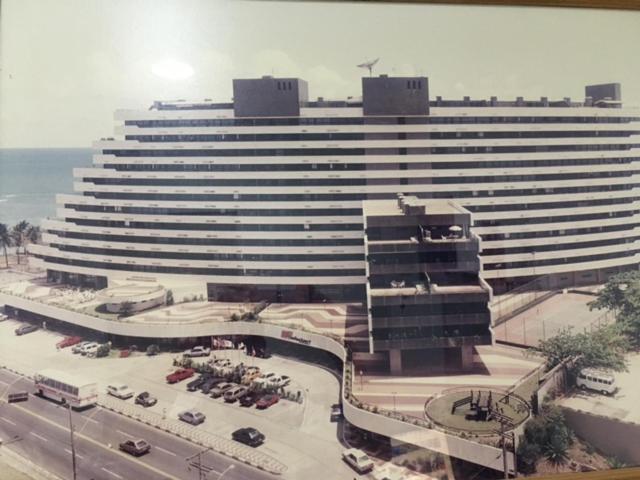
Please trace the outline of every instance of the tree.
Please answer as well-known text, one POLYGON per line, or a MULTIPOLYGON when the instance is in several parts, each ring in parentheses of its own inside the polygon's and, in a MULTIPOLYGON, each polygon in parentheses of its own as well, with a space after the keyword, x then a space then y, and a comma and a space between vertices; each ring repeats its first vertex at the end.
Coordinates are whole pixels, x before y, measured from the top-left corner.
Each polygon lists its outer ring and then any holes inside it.
POLYGON ((575 359, 572 369, 573 373, 586 367, 617 371, 626 371, 626 362, 625 355, 629 348, 629 341, 620 325, 615 324, 601 326, 594 331, 574 334, 571 327, 564 328, 554 336, 540 342, 534 350, 546 358, 548 367, 552 368, 564 361, 570 359, 575 359))
POLYGON ((562 465, 568 461, 568 449, 569 445, 563 437, 551 437, 544 448, 544 455, 549 463, 553 464, 558 469, 562 465))
POLYGON ((6 266, 6 268, 9 268, 8 256, 7 252, 7 248, 12 246, 12 238, 8 227, 5 223, 0 223, 0 246, 3 248, 6 266))
POLYGON ((16 247, 17 263, 20 264, 20 247, 22 247, 26 253, 27 234, 30 224, 26 220, 22 220, 12 228, 11 232, 12 244, 16 247))
POLYGON ((516 457, 518 464, 518 471, 527 474, 536 473, 536 464, 538 460, 543 454, 539 445, 526 440, 527 439, 522 437, 518 445, 516 457))
POLYGON ((38 244, 41 240, 41 236, 42 234, 40 226, 30 224, 27 229, 26 232, 26 237, 29 243, 34 244, 38 244))
POLYGON ((640 272, 634 271, 630 272, 625 272, 611 277, 606 283, 604 288, 599 294, 596 300, 592 301, 589 305, 590 309, 606 309, 615 313, 617 323, 621 325, 624 332, 636 347, 640 346, 640 272))

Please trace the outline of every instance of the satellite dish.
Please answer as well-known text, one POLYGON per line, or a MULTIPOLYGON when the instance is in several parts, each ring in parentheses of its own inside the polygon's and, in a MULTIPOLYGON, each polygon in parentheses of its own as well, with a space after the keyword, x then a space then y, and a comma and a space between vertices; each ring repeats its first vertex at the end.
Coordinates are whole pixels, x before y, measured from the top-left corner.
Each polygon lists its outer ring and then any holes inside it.
POLYGON ((373 67, 379 60, 379 58, 375 58, 377 59, 371 61, 365 62, 356 66, 359 68, 365 68, 369 70, 369 73, 371 77, 372 75, 372 71, 373 67))

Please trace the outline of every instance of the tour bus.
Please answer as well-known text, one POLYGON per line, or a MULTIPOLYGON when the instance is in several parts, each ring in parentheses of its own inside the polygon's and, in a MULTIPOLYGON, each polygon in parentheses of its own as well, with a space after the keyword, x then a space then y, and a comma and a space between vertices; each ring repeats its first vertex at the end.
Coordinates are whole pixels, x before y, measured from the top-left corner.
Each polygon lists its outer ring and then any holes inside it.
POLYGON ((63 404, 67 404, 74 408, 79 409, 97 404, 98 396, 97 383, 69 373, 51 369, 41 370, 34 378, 36 392, 41 396, 49 398, 63 404))
POLYGON ((606 395, 613 394, 617 389, 617 388, 614 376, 608 373, 592 369, 582 369, 578 374, 576 381, 577 386, 582 389, 588 389, 600 392, 606 395))

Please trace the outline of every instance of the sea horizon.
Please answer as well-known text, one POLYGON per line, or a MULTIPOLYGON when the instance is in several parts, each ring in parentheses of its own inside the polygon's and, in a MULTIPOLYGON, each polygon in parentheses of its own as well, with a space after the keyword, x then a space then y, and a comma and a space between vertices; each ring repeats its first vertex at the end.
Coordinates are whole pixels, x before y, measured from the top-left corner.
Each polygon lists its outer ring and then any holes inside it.
POLYGON ((55 196, 60 193, 73 193, 73 168, 92 166, 93 148, 63 147, 41 148, 37 147, 21 148, 4 148, 0 149, 0 223, 5 223, 10 227, 23 220, 39 226, 44 218, 55 216, 56 209, 55 196))

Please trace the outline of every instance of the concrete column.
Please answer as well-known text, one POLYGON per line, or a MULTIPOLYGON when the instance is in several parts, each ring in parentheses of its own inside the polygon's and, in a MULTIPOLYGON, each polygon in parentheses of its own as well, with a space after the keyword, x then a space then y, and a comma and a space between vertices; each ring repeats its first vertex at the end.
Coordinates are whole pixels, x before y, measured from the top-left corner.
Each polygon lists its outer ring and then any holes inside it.
POLYGON ((400 375, 402 372, 402 367, 401 350, 397 349, 389 350, 389 358, 390 370, 391 374, 396 375, 400 375))
POLYGON ((472 346, 463 346, 460 348, 461 354, 461 366, 463 370, 471 370, 473 366, 473 356, 475 348, 472 346))

